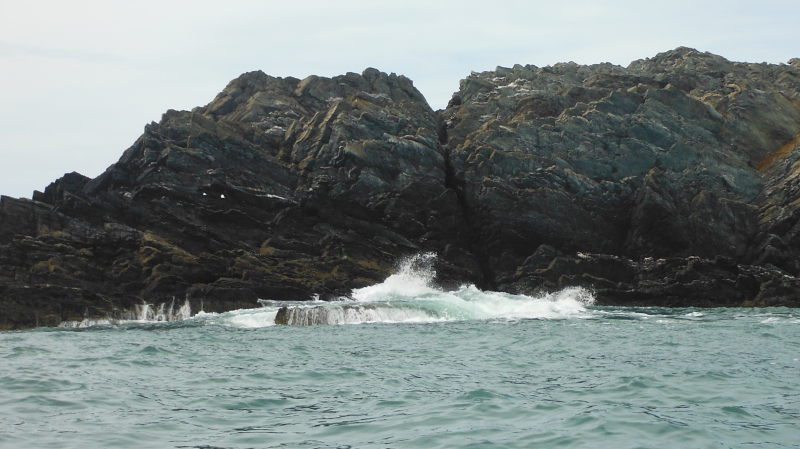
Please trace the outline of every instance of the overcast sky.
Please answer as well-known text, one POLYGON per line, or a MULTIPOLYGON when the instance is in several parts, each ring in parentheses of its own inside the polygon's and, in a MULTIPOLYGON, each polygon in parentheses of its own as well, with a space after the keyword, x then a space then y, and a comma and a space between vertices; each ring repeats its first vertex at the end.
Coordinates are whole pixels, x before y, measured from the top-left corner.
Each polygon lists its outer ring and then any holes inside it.
POLYGON ((674 0, 667 2, 610 0, 493 1, 410 0, 387 2, 377 0, 207 1, 180 1, 0 0, 0 194, 25 198, 67 172, 76 171, 94 178, 118 159, 151 121, 158 121, 166 109, 188 109, 208 103, 232 79, 246 71, 261 70, 270 75, 303 78, 311 74, 332 76, 371 67, 409 76, 435 109, 443 108, 463 77, 470 73, 518 63, 544 66, 564 61, 625 64, 680 46, 688 46, 739 61, 781 63, 800 56, 800 1, 674 0))

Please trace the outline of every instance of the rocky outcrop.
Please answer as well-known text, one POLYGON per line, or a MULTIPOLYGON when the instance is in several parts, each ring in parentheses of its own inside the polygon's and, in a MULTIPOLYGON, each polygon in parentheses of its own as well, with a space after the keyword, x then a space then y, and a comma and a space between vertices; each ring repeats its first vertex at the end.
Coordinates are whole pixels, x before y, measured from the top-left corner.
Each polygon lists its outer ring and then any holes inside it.
POLYGON ((0 286, 0 326, 10 328, 119 313, 142 303, 160 303, 187 298, 193 310, 218 311, 257 306, 257 298, 304 300, 316 295, 328 300, 348 294, 351 289, 381 281, 392 271, 396 257, 427 250, 439 253, 439 271, 453 280, 479 282, 482 278, 476 257, 464 249, 468 246, 466 227, 456 193, 446 186, 446 154, 439 140, 440 119, 407 78, 369 69, 360 75, 352 73, 331 79, 312 76, 304 80, 274 78, 259 72, 247 73, 230 83, 209 105, 190 111, 167 111, 160 122, 146 125, 144 134, 102 175, 92 180, 75 173, 65 175, 29 200, 3 197, 0 203, 0 286))
POLYGON ((465 283, 512 292, 590 284, 604 303, 648 305, 796 305, 800 206, 796 166, 800 157, 800 65, 742 64, 687 48, 680 48, 627 66, 560 64, 550 67, 517 66, 469 75, 444 111, 433 111, 407 78, 370 69, 337 77, 275 78, 256 71, 236 78, 208 105, 189 111, 167 111, 160 122, 147 125, 143 135, 106 172, 93 180, 71 172, 29 199, 0 198, 0 328, 16 328, 125 313, 142 302, 154 304, 189 301, 193 310, 219 311, 257 306, 257 299, 333 299, 388 277, 398 257, 419 252, 437 252, 438 283, 450 288, 465 283))
POLYGON ((506 274, 498 279, 498 289, 509 293, 536 294, 577 286, 588 288, 594 293, 598 305, 617 306, 704 307, 778 307, 800 307, 800 280, 773 266, 764 266, 739 264, 733 259, 722 256, 709 260, 695 256, 660 259, 644 258, 637 262, 625 257, 603 254, 565 254, 547 245, 542 245, 512 274, 506 274))
POLYGON ((580 66, 572 63, 540 68, 530 66, 498 67, 494 72, 474 73, 464 81, 443 115, 448 127, 448 145, 455 179, 470 217, 475 240, 483 244, 475 250, 487 260, 489 270, 496 275, 514 271, 540 244, 547 244, 563 250, 612 254, 636 258, 645 257, 727 256, 748 264, 761 258, 758 241, 762 240, 761 207, 769 200, 761 194, 770 178, 756 168, 800 133, 800 66, 734 63, 720 57, 684 47, 623 67, 607 64, 580 66))

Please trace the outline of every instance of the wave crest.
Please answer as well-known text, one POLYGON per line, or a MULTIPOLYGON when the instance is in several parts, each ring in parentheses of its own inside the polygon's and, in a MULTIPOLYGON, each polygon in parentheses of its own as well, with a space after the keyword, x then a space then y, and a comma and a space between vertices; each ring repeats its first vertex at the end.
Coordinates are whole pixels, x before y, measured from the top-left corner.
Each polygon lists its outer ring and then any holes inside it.
POLYGON ((379 284, 355 290, 351 294, 353 301, 335 302, 312 306, 300 305, 283 307, 278 310, 275 320, 276 324, 303 325, 390 322, 419 322, 498 319, 556 319, 583 314, 594 301, 593 293, 583 288, 577 287, 567 288, 554 293, 534 296, 482 291, 472 285, 464 286, 455 291, 443 291, 433 285, 436 274, 434 267, 436 253, 422 253, 403 259, 399 265, 397 272, 379 284))

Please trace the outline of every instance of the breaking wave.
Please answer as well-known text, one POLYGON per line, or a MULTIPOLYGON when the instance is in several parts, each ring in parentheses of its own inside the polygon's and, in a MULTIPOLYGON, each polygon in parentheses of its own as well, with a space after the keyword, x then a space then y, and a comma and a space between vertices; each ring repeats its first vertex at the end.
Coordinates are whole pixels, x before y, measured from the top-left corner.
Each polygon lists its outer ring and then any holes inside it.
POLYGON ((483 291, 472 285, 466 285, 454 291, 444 291, 434 285, 436 254, 424 253, 408 257, 400 262, 396 273, 388 277, 384 282, 352 291, 349 299, 327 302, 317 300, 304 302, 260 301, 262 308, 244 309, 219 314, 199 312, 193 316, 188 301, 181 305, 161 305, 155 308, 147 304, 139 305, 135 311, 120 319, 61 323, 62 327, 85 327, 134 323, 185 321, 190 319, 198 325, 215 324, 240 328, 258 328, 280 324, 304 326, 330 324, 385 323, 418 323, 475 320, 554 319, 589 315, 586 307, 594 302, 594 297, 588 290, 576 287, 564 289, 555 293, 532 296, 483 291))
POLYGON ((432 285, 436 275, 433 267, 436 255, 432 253, 424 253, 407 258, 401 262, 397 271, 382 283, 355 290, 351 293, 352 300, 330 302, 294 303, 290 304, 266 303, 264 308, 252 311, 237 311, 229 314, 224 320, 227 324, 239 327, 261 327, 274 324, 303 325, 376 323, 409 323, 499 319, 554 319, 579 316, 587 313, 586 306, 593 304, 594 297, 588 290, 581 288, 567 288, 555 293, 533 296, 481 291, 473 285, 464 286, 454 291, 444 291, 432 285))

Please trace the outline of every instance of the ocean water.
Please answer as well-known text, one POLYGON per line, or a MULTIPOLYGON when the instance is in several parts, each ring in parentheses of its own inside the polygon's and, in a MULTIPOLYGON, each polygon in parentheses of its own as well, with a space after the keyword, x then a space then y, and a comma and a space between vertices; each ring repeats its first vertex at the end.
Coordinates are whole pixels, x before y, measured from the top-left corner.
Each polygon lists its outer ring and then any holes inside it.
MULTIPOLYGON (((593 306, 590 292, 574 289, 536 297, 480 292, 472 286, 446 293, 429 286, 432 273, 424 258, 410 261, 384 283, 354 292, 351 300, 334 303, 264 303, 262 308, 215 314, 172 314, 174 321, 137 321, 0 333, 0 447, 5 448, 351 448, 429 448, 476 447, 653 448, 800 447, 800 312, 790 309, 706 309, 610 308, 593 306), (319 325, 274 325, 279 314, 290 323, 319 325)), ((145 313, 141 317, 154 320, 159 316, 145 313)))

